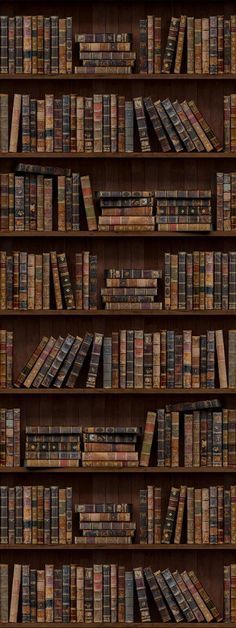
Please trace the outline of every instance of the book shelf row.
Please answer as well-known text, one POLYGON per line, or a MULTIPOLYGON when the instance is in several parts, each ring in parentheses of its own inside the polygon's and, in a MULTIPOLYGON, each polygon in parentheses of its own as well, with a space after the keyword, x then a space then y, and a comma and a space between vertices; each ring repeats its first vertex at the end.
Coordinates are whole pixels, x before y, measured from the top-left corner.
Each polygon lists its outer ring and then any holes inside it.
POLYGON ((233 484, 227 489, 222 485, 211 485, 204 488, 197 488, 184 485, 171 487, 168 502, 164 499, 162 488, 151 485, 139 490, 139 503, 94 502, 87 504, 76 503, 75 491, 70 487, 63 488, 56 486, 46 487, 42 485, 24 486, 13 487, 1 486, 0 493, 0 543, 4 545, 73 545, 107 545, 108 547, 117 545, 146 544, 151 545, 166 544, 199 546, 200 545, 235 545, 236 532, 235 517, 235 502, 236 488, 233 484))
POLYGON ((163 264, 163 260, 158 260, 159 270, 118 268, 104 270, 105 288, 98 270, 98 257, 87 252, 77 253, 69 269, 66 252, 59 253, 55 251, 39 253, 27 253, 27 251, 14 251, 11 256, 5 251, 0 251, 1 276, 0 303, 1 311, 22 310, 53 310, 53 303, 56 310, 96 310, 102 301, 106 310, 120 310, 144 312, 148 310, 161 311, 164 305, 164 311, 193 311, 222 312, 230 310, 233 314, 236 309, 235 287, 236 267, 236 253, 232 251, 228 253, 217 251, 196 251, 192 254, 180 250, 177 255, 165 252, 163 278, 159 264, 163 264), (98 287, 102 284, 100 298, 98 287), (72 282, 72 273, 75 278, 72 282))
POLYGON ((116 425, 105 426, 97 425, 93 427, 85 425, 75 426, 66 424, 37 426, 23 423, 24 417, 19 408, 1 408, 0 415, 1 444, 0 459, 0 467, 19 467, 23 458, 25 466, 32 469, 36 468, 75 467, 79 466, 81 461, 83 467, 105 468, 109 467, 147 467, 157 465, 159 469, 167 468, 171 469, 217 467, 221 470, 228 467, 233 468, 236 464, 235 410, 223 408, 220 399, 208 399, 208 400, 167 404, 165 408, 147 412, 144 427, 116 425), (21 448, 25 439, 24 453, 21 448))
POLYGON ((167 75, 172 69, 177 76, 182 70, 190 74, 195 72, 200 75, 208 73, 212 75, 234 73, 236 69, 235 46, 235 14, 227 18, 223 15, 196 18, 183 15, 171 18, 168 33, 163 37, 163 17, 150 15, 134 24, 135 31, 139 28, 139 33, 134 43, 138 53, 132 47, 134 38, 131 33, 106 32, 77 34, 73 37, 74 26, 72 17, 46 16, 41 15, 8 17, 3 15, 0 19, 1 37, 0 73, 4 73, 49 74, 61 75, 74 72, 80 74, 104 72, 106 76, 109 72, 130 74, 137 65, 140 73, 151 74, 161 72, 167 75), (73 38, 76 44, 74 51, 73 38))

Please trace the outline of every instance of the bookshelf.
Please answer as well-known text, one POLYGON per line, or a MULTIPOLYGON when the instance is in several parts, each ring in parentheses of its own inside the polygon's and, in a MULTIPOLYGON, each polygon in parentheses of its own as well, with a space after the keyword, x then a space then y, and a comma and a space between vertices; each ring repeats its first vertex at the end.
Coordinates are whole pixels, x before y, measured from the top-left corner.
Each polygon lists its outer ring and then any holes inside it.
MULTIPOLYGON (((26 153, 14 152, 0 153, 0 173, 11 172, 19 161, 33 164, 67 166, 79 171, 81 175, 90 174, 93 190, 205 188, 212 189, 215 204, 215 176, 217 171, 236 171, 236 153, 229 152, 193 153, 136 152, 130 153, 101 153, 53 152, 26 153)), ((236 389, 110 389, 81 387, 73 389, 0 389, 1 407, 19 407, 21 411, 21 451, 24 452, 24 434, 26 425, 139 425, 144 429, 147 410, 154 411, 166 403, 220 397, 226 408, 236 408, 236 389)), ((131 545, 35 544, 0 544, 1 563, 9 562, 11 579, 14 562, 29 563, 36 569, 42 569, 45 563, 53 563, 57 566, 75 562, 86 567, 97 563, 118 563, 131 570, 140 565, 160 569, 194 570, 219 609, 223 613, 223 568, 225 564, 236 563, 236 545, 158 544, 146 545, 135 542, 131 545)), ((78 232, 43 231, 39 232, 0 232, 1 249, 10 252, 16 248, 33 253, 52 250, 65 251, 71 266, 76 253, 85 249, 98 256, 99 292, 104 269, 111 267, 163 268, 165 251, 176 253, 182 249, 191 252, 195 249, 227 252, 235 249, 236 231, 199 233, 149 232, 132 232, 112 233, 82 230, 78 232)), ((0 91, 11 96, 15 93, 28 93, 35 98, 43 98, 46 91, 60 97, 62 93, 74 93, 88 96, 94 93, 115 93, 132 98, 139 95, 155 98, 194 99, 223 142, 223 95, 235 92, 235 74, 138 74, 135 70, 134 74, 64 75, 0 74, 0 91)), ((28 469, 23 466, 24 458, 22 453, 20 467, 0 467, 1 484, 6 486, 43 484, 49 486, 56 483, 61 487, 73 486, 73 503, 108 502, 127 502, 133 504, 135 519, 139 527, 139 490, 152 483, 162 488, 165 512, 170 487, 185 484, 199 488, 217 483, 228 487, 236 482, 235 467, 161 467, 105 468, 62 468, 28 469)), ((228 330, 235 327, 235 311, 179 311, 107 311, 99 309, 95 311, 42 310, 26 311, 0 310, 1 326, 14 332, 14 377, 18 373, 42 335, 84 334, 87 330, 110 334, 121 329, 143 329, 150 332, 163 328, 180 330, 190 328, 197 334, 208 328, 228 330)), ((171 16, 183 14, 207 17, 213 13, 230 14, 236 12, 233 0, 193 0, 190 8, 188 0, 131 0, 129 7, 121 0, 69 0, 66 4, 59 0, 49 6, 46 0, 33 4, 28 0, 17 3, 3 0, 0 14, 10 15, 49 14, 55 12, 62 16, 73 15, 73 35, 77 32, 100 32, 127 31, 133 34, 134 50, 138 52, 139 20, 148 14, 161 15, 163 22, 163 43, 166 39, 171 16)), ((142 628, 136 597, 135 627, 142 628)), ((149 628, 162 628, 163 622, 150 621, 149 628)), ((78 523, 73 512, 73 537, 78 531, 78 523)), ((196 627, 196 623, 181 622, 183 628, 196 627)), ((77 48, 73 43, 73 62, 78 59, 77 48)), ((14 628, 22 621, 19 612, 19 621, 4 625, 14 628)), ((159 616, 153 604, 151 610, 152 617, 159 616)), ((224 623, 225 628, 233 628, 236 623, 224 623)), ((91 622, 91 628, 105 625, 91 622)), ((126 623, 121 622, 114 625, 125 628, 126 623)), ((213 621, 210 625, 214 628, 219 625, 213 621)), ((31 622, 32 628, 39 624, 31 622)), ((80 622, 81 628, 88 624, 80 622)), ((53 628, 59 623, 51 623, 53 628)))

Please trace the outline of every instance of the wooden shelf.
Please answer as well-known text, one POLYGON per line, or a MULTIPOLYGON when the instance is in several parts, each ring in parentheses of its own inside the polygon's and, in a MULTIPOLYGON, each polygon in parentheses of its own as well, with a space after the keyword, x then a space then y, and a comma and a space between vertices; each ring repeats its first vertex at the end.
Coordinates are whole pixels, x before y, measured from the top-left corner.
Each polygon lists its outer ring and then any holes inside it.
MULTIPOLYGON (((119 628, 127 628, 127 626, 134 626, 137 628, 143 628, 143 623, 135 622, 130 624, 119 622, 121 623, 112 623, 112 626, 119 628)), ((18 623, 10 622, 12 623, 1 623, 1 627, 12 628, 18 628, 19 624, 21 626, 29 627, 29 623, 16 622, 18 623)), ((181 628, 199 628, 199 623, 191 622, 192 623, 181 622, 181 628)), ((75 622, 71 623, 67 623, 66 626, 74 626, 80 628, 87 628, 88 623, 80 623, 75 622)), ((148 622, 148 626, 151 628, 163 628, 163 623, 159 622, 148 622)), ((104 623, 89 623, 90 628, 104 628, 104 623)), ((220 624, 223 625, 227 628, 236 628, 236 623, 233 622, 229 623, 224 622, 220 624)), ((66 623, 50 623, 50 626, 53 628, 64 627, 66 623)), ((211 628, 219 628, 219 623, 211 622, 210 624, 211 628)), ((30 622, 30 628, 38 628, 38 623, 30 622)), ((49 624, 45 622, 40 622, 40 626, 47 628, 49 624)), ((176 622, 170 622, 167 626, 176 626, 176 622)))
POLYGON ((109 74, 100 72, 100 74, 81 74, 77 73, 67 74, 25 74, 21 73, 11 74, 0 74, 0 81, 26 80, 41 81, 49 80, 50 81, 68 81, 95 80, 115 80, 138 81, 142 80, 149 81, 157 80, 178 81, 184 80, 191 81, 230 81, 236 79, 236 75, 231 73, 225 74, 190 74, 184 73, 176 74, 172 73, 166 74, 161 73, 155 74, 143 74, 139 73, 125 74, 109 74))
POLYGON ((204 388, 200 389, 190 388, 180 388, 172 389, 168 388, 164 389, 141 388, 131 389, 123 389, 85 388, 63 388, 59 389, 55 388, 29 389, 25 388, 2 388, 0 391, 0 396, 31 395, 40 395, 44 396, 51 395, 99 395, 123 395, 127 396, 150 395, 164 395, 168 396, 185 395, 200 395, 215 396, 219 394, 228 395, 236 395, 236 389, 228 388, 223 389, 219 388, 204 388))
POLYGON ((0 474, 38 474, 65 474, 125 474, 145 474, 143 475, 152 474, 156 475, 165 474, 187 474, 185 475, 194 474, 236 474, 236 467, 123 467, 119 468, 113 467, 64 467, 54 468, 46 467, 42 468, 12 467, 0 467, 0 474))
POLYGON ((144 232, 140 231, 132 232, 120 232, 86 231, 80 230, 82 231, 69 231, 65 232, 55 231, 24 231, 0 232, 0 238, 77 238, 102 239, 106 238, 110 239, 131 238, 157 238, 155 239, 164 238, 202 238, 236 238, 236 231, 229 231, 193 232, 164 232, 156 231, 144 232))
POLYGON ((172 151, 166 153, 162 152, 142 152, 101 152, 90 152, 86 153, 68 152, 10 152, 0 153, 0 159, 11 159, 30 160, 35 159, 39 160, 46 159, 77 159, 75 160, 84 159, 144 159, 192 159, 208 159, 206 160, 213 159, 236 159, 236 152, 223 152, 199 153, 181 152, 177 153, 172 151))
POLYGON ((236 551, 236 544, 205 544, 201 545, 195 544, 144 544, 137 543, 125 544, 108 544, 104 543, 96 544, 89 544, 79 543, 77 544, 0 544, 0 550, 12 551, 30 551, 34 550, 39 551, 56 551, 73 550, 84 551, 110 550, 144 551, 152 551, 156 550, 161 551, 202 551, 211 550, 216 551, 221 550, 236 551))
POLYGON ((92 318, 97 317, 124 317, 128 316, 149 317, 180 317, 178 316, 191 317, 200 316, 207 317, 236 316, 236 310, 195 310, 191 311, 185 310, 112 310, 105 310, 101 309, 95 310, 57 310, 52 309, 48 310, 0 310, 0 316, 7 317, 21 316, 26 317, 45 317, 49 316, 70 317, 88 317, 92 318))

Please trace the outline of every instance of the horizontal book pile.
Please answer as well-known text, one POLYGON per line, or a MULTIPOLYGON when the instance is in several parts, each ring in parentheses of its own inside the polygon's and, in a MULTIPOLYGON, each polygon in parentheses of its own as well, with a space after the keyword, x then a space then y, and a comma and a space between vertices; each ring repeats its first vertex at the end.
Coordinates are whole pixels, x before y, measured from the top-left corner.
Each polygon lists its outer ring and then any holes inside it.
POLYGON ((95 198, 97 202, 99 215, 98 222, 98 231, 153 231, 155 228, 154 205, 154 192, 142 191, 114 191, 112 192, 104 191, 95 192, 95 198))
POLYGON ((26 426, 25 433, 25 460, 24 465, 27 467, 78 467, 81 459, 81 427, 75 426, 26 426))
POLYGON ((108 269, 104 270, 105 286, 101 291, 102 301, 105 305, 105 309, 109 310, 124 309, 138 309, 142 310, 147 309, 162 309, 162 303, 155 300, 158 295, 158 281, 162 276, 162 271, 157 270, 127 269, 108 269))
POLYGON ((236 129, 235 125, 236 105, 236 94, 232 94, 230 95, 224 96, 224 150, 231 152, 236 152, 236 129))
POLYGON ((73 539, 72 536, 72 487, 62 488, 56 486, 46 487, 34 485, 35 486, 18 486, 14 487, 0 486, 0 507, 2 515, 0 521, 0 544, 71 544, 73 539))
POLYGON ((234 600, 236 591, 235 581, 236 575, 236 564, 224 565, 224 618, 225 622, 234 622, 236 617, 234 600))
POLYGON ((228 231, 236 229, 236 175, 235 171, 230 173, 216 173, 216 224, 217 230, 228 231))
POLYGON ((179 17, 172 17, 170 23, 167 39, 162 58, 161 51, 161 17, 147 16, 147 20, 140 20, 140 73, 168 73, 173 72, 177 74, 183 72, 190 74, 212 74, 235 73, 236 69, 235 36, 236 16, 232 14, 228 20, 223 15, 219 15, 201 18, 196 18, 183 15, 179 17))
POLYGON ((200 335, 193 335, 191 330, 185 330, 181 333, 171 330, 150 333, 142 330, 120 330, 108 336, 95 332, 87 332, 83 338, 69 334, 65 338, 60 336, 57 338, 44 336, 14 382, 14 387, 58 387, 65 386, 71 388, 76 386, 82 368, 88 361, 88 368, 83 370, 83 380, 85 387, 95 388, 101 380, 104 388, 215 388, 218 380, 220 388, 235 388, 235 376, 236 330, 228 330, 228 370, 226 364, 223 330, 209 330, 200 335), (89 353, 90 361, 86 360, 89 353))
POLYGON ((0 388, 10 388, 13 384, 13 332, 11 331, 0 329, 0 388))
POLYGON ((1 152, 83 152, 126 152, 160 150, 164 152, 173 151, 201 152, 222 151, 222 145, 193 100, 172 101, 168 98, 154 102, 150 97, 139 97, 129 100, 115 94, 96 94, 88 97, 78 96, 74 94, 65 94, 56 99, 53 94, 45 94, 44 99, 36 100, 28 94, 14 94, 12 103, 10 105, 8 94, 1 94, 0 103, 0 121, 3 128, 1 135, 0 148, 1 152), (8 116, 10 120, 10 134, 8 127, 8 116), (137 126, 136 134, 135 119, 137 126))
POLYGON ((0 73, 53 74, 58 74, 72 73, 72 17, 60 18, 57 16, 29 15, 10 17, 2 15, 0 19, 1 42, 0 65, 0 73))
POLYGON ((212 200, 212 195, 211 190, 159 190, 155 192, 156 218, 157 231, 209 231, 213 229, 212 208, 211 204, 212 200))
POLYGON ((5 409, 7 408, 1 408, 0 411, 0 467, 15 467, 20 466, 20 408, 5 409))
POLYGON ((206 488, 198 488, 183 486, 179 488, 171 487, 165 519, 161 527, 161 488, 151 486, 140 490, 140 543, 151 543, 176 544, 184 543, 191 544, 210 544, 235 543, 235 505, 236 486, 231 486, 227 490, 222 486, 210 486, 206 488))
POLYGON ((140 429, 137 427, 108 426, 110 427, 91 427, 83 428, 82 438, 83 440, 82 466, 87 467, 134 467, 139 465, 139 457, 137 449, 140 433, 140 429))
POLYGON ((89 230, 97 228, 96 224, 90 180, 88 176, 80 177, 79 173, 72 173, 70 169, 19 163, 16 167, 15 173, 0 173, 0 184, 1 206, 0 227, 2 231, 51 231, 55 228, 59 231, 75 231, 81 229, 81 219, 85 219, 89 230))
POLYGON ((236 310, 236 252, 225 253, 218 251, 195 251, 190 254, 180 250, 177 254, 165 253, 165 268, 164 272, 165 294, 165 309, 170 310, 236 310))
MULTIPOLYGON (((13 575, 10 582, 8 575, 10 570, 8 564, 0 564, 0 590, 1 596, 0 621, 4 623, 16 623, 20 614, 22 623, 57 623, 90 623, 95 621, 101 623, 120 623, 149 622, 152 616, 164 622, 195 621, 200 622, 223 621, 219 611, 196 575, 193 571, 171 572, 169 568, 153 571, 151 567, 136 567, 128 571, 124 566, 115 564, 95 564, 90 567, 66 564, 59 568, 52 564, 47 564, 41 569, 31 568, 30 564, 14 564, 13 575), (151 611, 149 607, 150 594, 152 599, 151 611), (135 595, 137 595, 138 605, 136 602, 135 595)), ((230 602, 234 600, 235 585, 232 579, 231 588, 227 589, 230 602)), ((235 573, 231 567, 231 577, 235 573)))
POLYGON ((104 33, 97 33, 75 34, 75 41, 78 45, 78 59, 80 63, 74 70, 77 73, 91 74, 98 73, 130 74, 134 68, 136 57, 136 53, 131 51, 132 45, 132 33, 104 33))
POLYGON ((75 512, 78 516, 78 521, 80 536, 75 536, 75 543, 96 544, 102 543, 105 544, 131 544, 135 533, 136 525, 132 520, 132 504, 120 503, 122 504, 108 503, 75 504, 75 512))

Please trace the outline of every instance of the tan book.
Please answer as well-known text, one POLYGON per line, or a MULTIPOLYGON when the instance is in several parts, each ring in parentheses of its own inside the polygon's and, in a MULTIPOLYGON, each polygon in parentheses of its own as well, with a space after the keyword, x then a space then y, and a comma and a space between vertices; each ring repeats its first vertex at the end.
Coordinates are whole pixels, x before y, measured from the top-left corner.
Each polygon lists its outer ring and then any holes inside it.
POLYGON ((28 291, 27 295, 28 309, 30 310, 34 310, 35 308, 35 254, 29 252, 28 257, 28 291))
POLYGON ((57 255, 56 251, 51 251, 50 255, 51 257, 51 265, 52 269, 53 281, 54 289, 55 293, 56 309, 63 309, 62 299, 62 295, 60 282, 59 271, 58 266, 57 255))
POLYGON ((10 605, 9 622, 12 623, 17 623, 18 610, 19 604, 20 585, 21 583, 21 564, 14 564, 13 576, 12 585, 11 598, 10 605))
POLYGON ((11 125, 10 138, 9 148, 9 152, 17 152, 18 142, 19 136, 20 114, 21 116, 21 98, 22 100, 21 94, 14 94, 11 125))
POLYGON ((216 330, 215 333, 216 345, 216 349, 218 365, 219 379, 220 388, 228 388, 227 377, 226 363, 225 354, 224 341, 223 332, 222 330, 216 330))
POLYGON ((141 453, 140 458, 140 466, 144 466, 144 467, 149 465, 150 459, 151 450, 156 422, 156 412, 148 412, 147 415, 145 428, 144 433, 141 453))
POLYGON ((176 54, 175 60, 174 73, 180 73, 181 69, 182 59, 183 55, 184 37, 185 39, 186 23, 187 19, 186 15, 181 15, 180 19, 180 23, 178 35, 176 54))
POLYGON ((177 514, 175 530, 174 542, 175 544, 179 544, 181 542, 181 538, 183 523, 184 512, 186 500, 187 491, 187 487, 185 486, 181 486, 180 489, 180 494, 179 498, 177 514))

